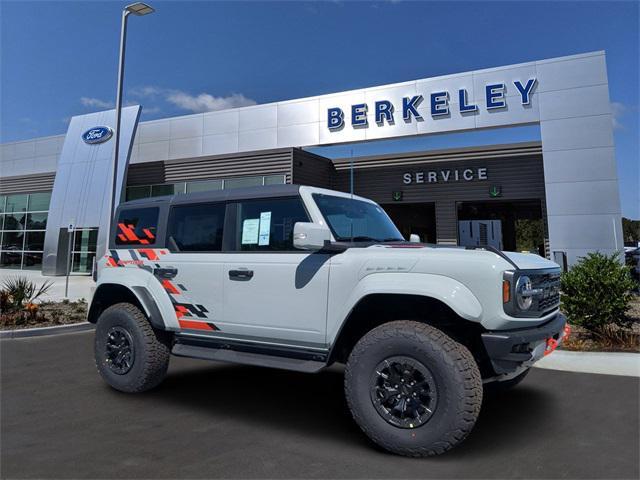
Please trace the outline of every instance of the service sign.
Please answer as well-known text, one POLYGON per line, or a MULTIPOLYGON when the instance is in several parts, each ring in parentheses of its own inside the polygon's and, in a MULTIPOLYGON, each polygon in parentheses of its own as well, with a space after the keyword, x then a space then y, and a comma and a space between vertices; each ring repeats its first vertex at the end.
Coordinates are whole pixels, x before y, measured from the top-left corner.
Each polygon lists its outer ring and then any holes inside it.
MULTIPOLYGON (((415 121, 422 121, 426 115, 430 115, 434 119, 450 117, 453 112, 463 115, 476 113, 479 109, 479 104, 469 101, 467 90, 448 91, 444 89, 440 91, 403 97, 400 104, 395 104, 388 100, 383 99, 375 102, 371 105, 364 103, 351 105, 346 111, 338 106, 327 108, 326 125, 331 132, 341 130, 348 124, 353 128, 369 128, 369 123, 368 113, 373 110, 373 118, 378 127, 386 125, 393 125, 401 118, 406 124, 415 121)), ((484 86, 483 98, 484 106, 488 111, 508 108, 505 83, 492 83, 484 86)), ((529 105, 537 81, 536 77, 521 81, 517 80, 512 83, 519 94, 516 101, 522 105, 529 105)))
POLYGON ((90 144, 97 144, 105 142, 111 138, 113 134, 113 130, 107 126, 98 126, 90 129, 83 133, 82 138, 85 143, 90 144))

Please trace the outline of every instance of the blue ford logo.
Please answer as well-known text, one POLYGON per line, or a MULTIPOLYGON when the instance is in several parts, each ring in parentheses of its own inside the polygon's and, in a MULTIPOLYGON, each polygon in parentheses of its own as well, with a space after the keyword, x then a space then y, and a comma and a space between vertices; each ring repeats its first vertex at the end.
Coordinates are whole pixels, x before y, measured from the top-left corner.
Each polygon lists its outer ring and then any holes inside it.
POLYGON ((110 139, 113 135, 113 131, 110 127, 104 126, 98 126, 90 129, 83 133, 82 138, 85 143, 90 144, 95 144, 102 143, 110 139))

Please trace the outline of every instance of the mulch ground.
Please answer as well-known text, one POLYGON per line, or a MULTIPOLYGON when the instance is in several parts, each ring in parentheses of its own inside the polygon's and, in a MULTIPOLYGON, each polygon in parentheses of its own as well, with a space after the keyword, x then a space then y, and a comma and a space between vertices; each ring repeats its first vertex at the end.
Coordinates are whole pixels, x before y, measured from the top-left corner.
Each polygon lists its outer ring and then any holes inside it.
POLYGON ((37 313, 32 317, 26 317, 20 314, 3 312, 0 316, 0 329, 9 330, 64 325, 77 323, 85 321, 87 316, 87 303, 83 301, 76 301, 74 302, 43 302, 39 304, 37 313))

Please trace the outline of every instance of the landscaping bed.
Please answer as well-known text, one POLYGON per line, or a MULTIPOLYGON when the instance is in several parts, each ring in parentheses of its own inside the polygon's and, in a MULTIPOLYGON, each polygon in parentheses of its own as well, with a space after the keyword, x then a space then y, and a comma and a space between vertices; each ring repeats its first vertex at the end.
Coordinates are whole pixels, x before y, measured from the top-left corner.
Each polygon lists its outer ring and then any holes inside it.
POLYGON ((60 302, 44 301, 43 299, 53 285, 49 280, 39 285, 24 277, 17 276, 5 278, 0 289, 0 330, 12 330, 63 325, 85 322, 87 313, 87 302, 83 299, 76 301, 64 300, 60 302))
POLYGON ((69 301, 53 302, 47 301, 36 304, 36 311, 1 312, 0 316, 0 330, 12 330, 73 324, 86 321, 87 311, 87 302, 83 299, 76 301, 69 301))
POLYGON ((629 327, 615 327, 611 326, 606 329, 603 334, 594 334, 582 327, 572 325, 572 332, 569 338, 560 348, 565 350, 574 351, 594 351, 617 352, 631 352, 640 353, 640 295, 636 295, 630 303, 630 307, 626 315, 629 321, 629 327))

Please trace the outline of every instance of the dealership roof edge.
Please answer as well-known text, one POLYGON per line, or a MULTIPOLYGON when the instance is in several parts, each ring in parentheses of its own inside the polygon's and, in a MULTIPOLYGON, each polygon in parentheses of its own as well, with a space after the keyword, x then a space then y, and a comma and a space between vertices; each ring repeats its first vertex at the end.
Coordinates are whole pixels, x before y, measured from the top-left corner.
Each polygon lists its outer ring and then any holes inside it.
MULTIPOLYGON (((366 91, 373 91, 384 88, 392 88, 427 80, 431 81, 440 80, 444 80, 466 74, 472 74, 489 73, 493 71, 516 69, 522 67, 539 65, 597 56, 605 55, 605 49, 577 54, 553 58, 487 68, 446 74, 438 76, 421 78, 405 81, 381 85, 368 86, 339 92, 331 92, 324 94, 310 96, 287 100, 276 101, 229 109, 166 117, 151 120, 141 121, 138 125, 149 125, 174 120, 180 120, 202 116, 213 113, 235 111, 244 111, 264 107, 270 105, 280 105, 293 104, 317 99, 333 95, 347 96, 355 92, 366 91)), ((57 138, 64 139, 67 133, 37 137, 9 142, 0 142, 0 146, 7 146, 36 141, 42 141, 57 138)), ((87 114, 73 115, 80 116, 87 114)))

